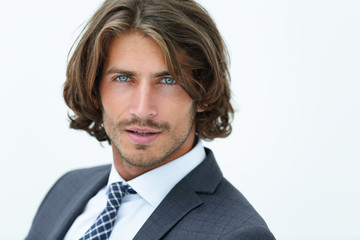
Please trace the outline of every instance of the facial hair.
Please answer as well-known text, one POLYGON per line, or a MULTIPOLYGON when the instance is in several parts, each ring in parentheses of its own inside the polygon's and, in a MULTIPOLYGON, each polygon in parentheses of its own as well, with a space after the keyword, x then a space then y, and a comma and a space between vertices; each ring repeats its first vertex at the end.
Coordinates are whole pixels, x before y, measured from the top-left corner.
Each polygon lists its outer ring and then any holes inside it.
MULTIPOLYGON (((184 131, 175 131, 171 129, 171 125, 167 122, 162 122, 160 123, 148 118, 147 119, 143 119, 136 117, 129 120, 123 120, 115 124, 111 132, 106 131, 112 144, 113 144, 116 149, 121 157, 129 164, 136 167, 142 167, 144 168, 153 167, 160 164, 168 159, 168 157, 178 150, 188 138, 190 134, 193 127, 196 111, 195 105, 187 116, 188 120, 187 129, 184 131), (126 151, 121 149, 121 142, 116 141, 118 138, 120 141, 119 133, 124 132, 128 127, 135 125, 142 127, 148 127, 161 132, 169 137, 174 140, 172 146, 171 144, 167 150, 158 156, 147 156, 146 161, 144 158, 137 156, 131 156, 131 154, 126 154, 126 151)), ((151 147, 150 145, 142 144, 135 144, 135 148, 140 151, 151 147)))

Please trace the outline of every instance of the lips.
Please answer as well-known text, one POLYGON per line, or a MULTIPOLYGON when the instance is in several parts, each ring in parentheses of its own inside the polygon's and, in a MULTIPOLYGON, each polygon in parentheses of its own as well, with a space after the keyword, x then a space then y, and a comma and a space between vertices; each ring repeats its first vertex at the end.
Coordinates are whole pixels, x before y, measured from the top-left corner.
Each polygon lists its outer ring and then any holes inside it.
POLYGON ((149 144, 152 142, 160 135, 161 131, 158 131, 153 129, 147 128, 132 127, 127 129, 126 128, 126 132, 129 137, 134 143, 141 144, 149 144))
POLYGON ((129 132, 140 135, 144 136, 147 135, 156 134, 152 132, 147 132, 133 131, 129 131, 129 132))

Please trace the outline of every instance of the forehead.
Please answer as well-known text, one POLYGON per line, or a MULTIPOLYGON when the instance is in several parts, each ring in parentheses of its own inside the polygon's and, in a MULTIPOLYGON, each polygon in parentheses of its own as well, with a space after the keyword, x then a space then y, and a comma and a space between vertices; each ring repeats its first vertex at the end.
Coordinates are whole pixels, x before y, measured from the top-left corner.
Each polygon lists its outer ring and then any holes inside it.
POLYGON ((111 41, 107 49, 107 54, 103 72, 104 76, 109 73, 124 72, 129 72, 136 73, 136 75, 149 74, 155 75, 156 73, 169 71, 162 51, 158 44, 151 38, 139 33, 127 33, 114 37, 111 41))

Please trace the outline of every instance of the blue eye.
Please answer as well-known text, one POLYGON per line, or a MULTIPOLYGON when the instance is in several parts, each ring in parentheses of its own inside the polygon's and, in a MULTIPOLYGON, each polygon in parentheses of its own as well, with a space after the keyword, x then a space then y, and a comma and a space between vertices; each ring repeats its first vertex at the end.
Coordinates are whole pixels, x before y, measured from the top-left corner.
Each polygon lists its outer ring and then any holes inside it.
POLYGON ((171 84, 175 84, 176 82, 173 78, 169 77, 165 77, 159 82, 163 83, 171 85, 171 84))
POLYGON ((118 76, 114 79, 121 82, 125 82, 130 80, 131 79, 127 76, 125 75, 122 75, 118 76))

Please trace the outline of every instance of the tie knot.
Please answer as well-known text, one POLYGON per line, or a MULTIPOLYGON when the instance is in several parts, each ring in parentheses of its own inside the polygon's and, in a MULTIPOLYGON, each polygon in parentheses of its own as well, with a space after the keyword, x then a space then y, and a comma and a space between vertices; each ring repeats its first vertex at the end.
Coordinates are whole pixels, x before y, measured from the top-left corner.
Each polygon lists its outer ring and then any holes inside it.
POLYGON ((127 194, 136 194, 136 191, 131 188, 131 186, 122 182, 116 182, 111 184, 108 193, 108 197, 109 203, 110 203, 114 206, 119 206, 121 203, 121 199, 127 194))

